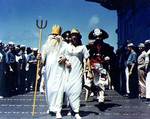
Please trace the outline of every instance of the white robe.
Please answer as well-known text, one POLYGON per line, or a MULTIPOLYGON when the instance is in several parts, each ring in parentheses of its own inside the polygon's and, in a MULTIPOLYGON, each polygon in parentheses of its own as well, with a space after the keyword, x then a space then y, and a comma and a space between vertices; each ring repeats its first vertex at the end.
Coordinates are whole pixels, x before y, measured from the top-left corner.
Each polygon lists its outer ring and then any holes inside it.
MULTIPOLYGON (((46 66, 45 64, 46 72, 45 70, 46 78, 46 88, 47 100, 49 108, 49 111, 56 112, 60 111, 61 109, 62 100, 63 96, 65 80, 64 81, 65 75, 65 69, 64 65, 58 63, 59 57, 66 54, 66 49, 67 43, 66 43, 61 40, 60 39, 60 43, 53 47, 53 46, 51 47, 49 43, 51 43, 48 41, 46 42, 42 52, 42 59, 46 58, 46 66)), ((49 38, 48 40, 50 40, 49 38)))
POLYGON ((80 111, 79 110, 80 102, 80 95, 82 87, 82 66, 83 58, 87 58, 89 55, 89 54, 85 46, 81 46, 75 47, 62 41, 57 45, 54 47, 49 44, 52 38, 51 35, 43 48, 42 58, 44 62, 45 57, 46 59, 46 66, 45 64, 46 72, 46 88, 47 100, 49 108, 49 111, 56 112, 60 112, 62 107, 63 96, 64 92, 65 91, 69 99, 70 105, 71 103, 72 109, 76 112, 80 111), (64 66, 65 65, 60 65, 58 62, 60 56, 62 56, 62 55, 66 57, 68 57, 67 58, 71 64, 71 71, 64 66))
POLYGON ((71 64, 71 68, 70 72, 68 69, 69 74, 68 72, 68 78, 66 80, 65 88, 65 92, 69 100, 69 104, 71 105, 73 111, 75 112, 79 112, 80 102, 80 96, 82 88, 82 84, 83 68, 83 62, 85 58, 86 60, 89 56, 89 53, 87 49, 84 45, 80 46, 76 46, 78 47, 71 46, 74 47, 71 52, 69 49, 69 61, 71 64))

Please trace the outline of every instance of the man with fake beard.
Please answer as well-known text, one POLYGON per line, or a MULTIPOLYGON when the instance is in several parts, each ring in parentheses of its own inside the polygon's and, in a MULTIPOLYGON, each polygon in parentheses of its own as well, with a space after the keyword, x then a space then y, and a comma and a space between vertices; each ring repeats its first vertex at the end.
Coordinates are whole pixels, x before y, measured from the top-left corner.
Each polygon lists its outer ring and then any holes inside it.
POLYGON ((82 46, 81 37, 80 33, 75 29, 72 30, 71 35, 71 41, 73 41, 69 44, 68 45, 60 35, 61 33, 61 27, 57 25, 56 25, 52 27, 52 31, 51 35, 49 35, 48 39, 44 45, 43 47, 42 54, 42 61, 45 62, 45 75, 46 81, 45 79, 46 88, 47 100, 49 108, 49 111, 52 112, 56 113, 56 118, 58 119, 62 118, 61 113, 63 99, 63 95, 65 91, 66 93, 71 107, 75 114, 75 118, 77 119, 81 119, 80 115, 79 114, 80 101, 80 97, 82 86, 82 67, 83 59, 87 59, 89 55, 87 50, 85 46, 82 46))
POLYGON ((66 52, 67 43, 63 41, 63 39, 61 35, 61 28, 59 25, 55 25, 52 27, 52 31, 42 49, 42 60, 43 64, 45 61, 45 79, 46 77, 45 84, 47 98, 47 102, 49 107, 49 112, 53 112, 56 113, 56 118, 62 118, 61 113, 61 108, 63 97, 64 89, 66 74, 65 70, 67 61, 65 56, 66 52))

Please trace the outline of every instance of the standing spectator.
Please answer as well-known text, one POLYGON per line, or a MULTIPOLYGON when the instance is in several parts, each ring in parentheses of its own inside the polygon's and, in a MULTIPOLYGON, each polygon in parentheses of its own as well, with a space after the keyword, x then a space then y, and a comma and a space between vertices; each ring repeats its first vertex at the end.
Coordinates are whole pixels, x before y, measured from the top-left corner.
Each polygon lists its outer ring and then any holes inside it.
POLYGON ((9 49, 6 54, 6 58, 7 68, 6 77, 8 84, 7 86, 9 95, 14 95, 16 93, 17 83, 17 75, 16 71, 17 71, 16 59, 15 54, 16 56, 15 48, 15 44, 13 42, 9 42, 9 43, 8 45, 9 49))
POLYGON ((145 42, 146 54, 145 65, 146 63, 146 70, 147 74, 146 79, 146 98, 149 103, 150 101, 150 40, 146 40, 145 42))
MULTIPOLYGON (((26 63, 27 61, 25 55, 25 51, 26 47, 23 45, 21 45, 20 48, 20 57, 19 61, 20 67, 19 66, 20 72, 20 83, 19 90, 20 88, 20 93, 24 93, 25 91, 25 85, 26 73, 25 69, 26 67, 26 63)), ((32 75, 34 75, 33 73, 32 75)))
POLYGON ((4 94, 5 89, 4 91, 5 87, 5 81, 3 80, 5 80, 6 66, 6 58, 5 53, 3 49, 3 44, 1 40, 0 42, 0 98, 4 98, 2 97, 6 94, 4 94))
POLYGON ((29 56, 28 55, 27 62, 29 66, 28 69, 29 67, 28 72, 28 79, 27 79, 29 84, 28 85, 30 88, 30 90, 34 90, 36 78, 37 63, 37 57, 38 49, 36 48, 34 48, 33 47, 32 52, 29 56))
POLYGON ((26 69, 26 91, 30 91, 30 87, 31 83, 30 76, 29 66, 29 62, 28 62, 30 58, 30 57, 32 54, 32 49, 29 47, 27 47, 25 56, 26 56, 27 63, 26 64, 25 71, 26 69))
POLYGON ((20 49, 20 45, 18 45, 15 47, 16 55, 15 54, 16 59, 17 71, 17 90, 19 94, 20 83, 21 85, 20 78, 21 77, 20 70, 20 64, 19 60, 21 59, 20 49))
POLYGON ((127 53, 125 46, 123 46, 119 48, 116 52, 116 60, 117 58, 116 62, 117 60, 116 67, 117 65, 117 69, 116 72, 120 75, 116 75, 116 77, 119 81, 118 85, 119 83, 119 91, 122 95, 126 95, 126 73, 125 75, 126 64, 127 56, 128 58, 126 51, 127 53))
POLYGON ((138 62, 138 73, 139 87, 139 98, 145 98, 146 94, 146 78, 145 63, 146 56, 145 45, 142 43, 140 43, 138 47, 139 49, 140 54, 139 55, 137 60, 138 62))
POLYGON ((132 98, 137 96, 138 92, 138 81, 137 77, 138 79, 137 74, 137 55, 134 49, 134 47, 135 47, 133 43, 130 43, 126 46, 128 47, 129 55, 127 61, 127 73, 126 88, 128 89, 126 89, 129 96, 130 97, 132 98))

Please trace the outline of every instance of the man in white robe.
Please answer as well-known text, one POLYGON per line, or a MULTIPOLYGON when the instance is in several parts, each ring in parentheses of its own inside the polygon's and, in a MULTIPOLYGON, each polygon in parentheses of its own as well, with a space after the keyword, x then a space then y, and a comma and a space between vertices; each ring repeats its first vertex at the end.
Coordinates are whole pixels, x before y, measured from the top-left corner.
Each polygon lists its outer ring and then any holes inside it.
POLYGON ((56 114, 56 118, 62 118, 61 113, 60 115, 62 101, 63 97, 65 78, 65 67, 64 62, 63 64, 65 57, 64 59, 65 54, 66 44, 63 40, 64 39, 60 36, 61 32, 61 27, 57 25, 56 25, 52 27, 52 34, 48 36, 48 39, 44 45, 42 51, 42 60, 43 62, 46 61, 45 65, 46 83, 45 81, 46 87, 45 85, 46 89, 47 100, 48 104, 50 113, 51 112, 55 112, 56 114))

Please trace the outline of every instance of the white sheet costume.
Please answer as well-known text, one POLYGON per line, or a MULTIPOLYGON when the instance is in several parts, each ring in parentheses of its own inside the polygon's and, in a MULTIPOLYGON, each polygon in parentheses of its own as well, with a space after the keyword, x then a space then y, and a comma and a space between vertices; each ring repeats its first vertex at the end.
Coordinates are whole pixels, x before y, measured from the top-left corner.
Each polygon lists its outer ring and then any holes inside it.
POLYGON ((46 58, 46 63, 45 67, 46 71, 45 70, 46 78, 46 92, 47 98, 49 109, 49 111, 55 112, 59 112, 61 110, 61 106, 64 89, 65 79, 65 66, 63 64, 59 64, 58 62, 60 57, 61 56, 66 54, 66 51, 67 43, 64 42, 61 36, 58 35, 58 36, 49 35, 47 42, 44 44, 42 52, 42 60, 44 61, 46 58))
POLYGON ((65 88, 65 92, 69 100, 69 102, 73 111, 75 112, 79 112, 80 102, 80 96, 82 88, 82 84, 83 68, 83 61, 85 64, 84 60, 85 61, 84 59, 87 59, 89 57, 89 53, 87 49, 84 45, 80 46, 76 46, 78 47, 70 46, 72 47, 70 51, 69 49, 68 55, 69 54, 68 58, 70 63, 71 63, 71 67, 70 71, 68 68, 68 77, 66 81, 65 88))
POLYGON ((47 99, 49 107, 49 111, 56 112, 60 112, 62 107, 63 96, 64 92, 65 91, 69 99, 69 102, 74 112, 79 112, 80 100, 80 95, 82 87, 82 63, 84 58, 88 58, 89 54, 85 46, 79 46, 75 47, 71 45, 64 42, 61 36, 56 36, 50 35, 47 41, 43 47, 42 53, 42 57, 43 61, 46 59, 46 66, 45 64, 46 72, 45 70, 46 76, 46 89, 47 99), (64 64, 60 64, 58 63, 60 56, 63 56, 67 58, 71 64, 71 69, 68 69, 64 64), (58 43, 56 39, 58 39, 59 42, 58 43))
POLYGON ((98 92, 98 94, 97 98, 99 103, 103 103, 104 101, 104 97, 105 99, 104 94, 105 90, 105 86, 109 84, 108 83, 110 77, 107 71, 106 72, 106 68, 105 70, 102 65, 98 63, 93 63, 94 69, 93 68, 94 76, 94 83, 97 87, 98 85, 100 89, 98 92))

